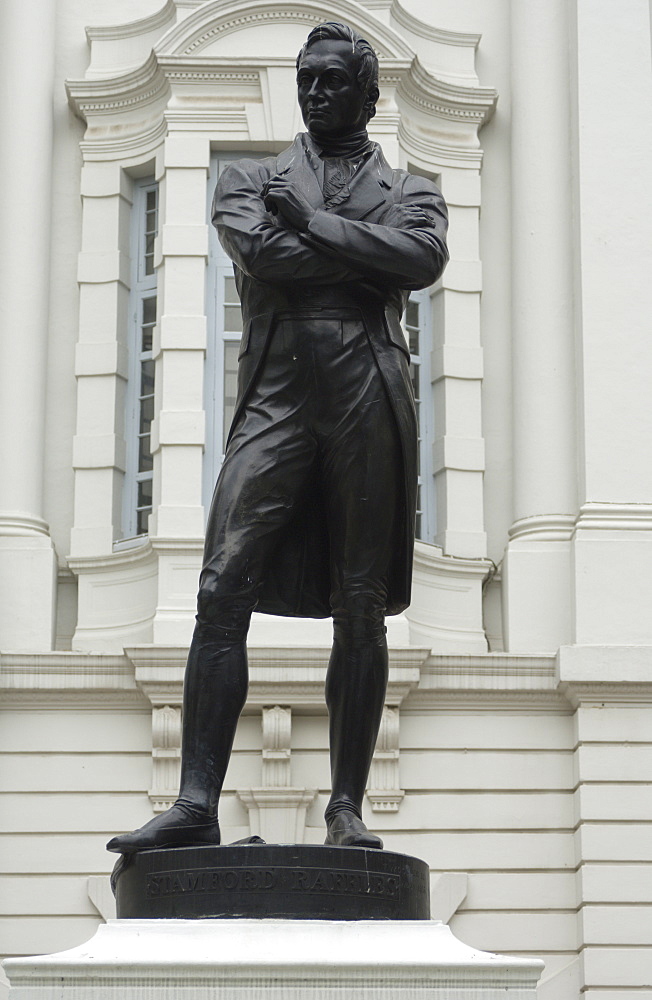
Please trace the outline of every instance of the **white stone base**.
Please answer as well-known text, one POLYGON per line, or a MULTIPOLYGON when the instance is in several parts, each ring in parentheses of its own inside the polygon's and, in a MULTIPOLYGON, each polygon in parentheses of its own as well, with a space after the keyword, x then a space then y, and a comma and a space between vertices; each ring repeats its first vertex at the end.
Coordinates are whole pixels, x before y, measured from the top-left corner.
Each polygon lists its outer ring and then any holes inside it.
POLYGON ((498 956, 472 949, 454 938, 447 925, 434 921, 364 921, 233 920, 157 921, 113 920, 101 926, 91 941, 77 948, 53 955, 7 960, 4 966, 11 983, 10 1000, 273 1000, 462 1000, 535 1000, 536 985, 544 965, 540 960, 498 956))

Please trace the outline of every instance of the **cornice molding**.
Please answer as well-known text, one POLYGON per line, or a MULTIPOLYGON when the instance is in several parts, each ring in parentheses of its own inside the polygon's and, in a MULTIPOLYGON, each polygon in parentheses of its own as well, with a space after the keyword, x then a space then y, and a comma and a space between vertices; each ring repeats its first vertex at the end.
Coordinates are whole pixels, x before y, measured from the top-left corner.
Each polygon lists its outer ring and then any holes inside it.
POLYGON ((65 706, 108 709, 116 706, 140 710, 147 705, 135 682, 133 668, 124 655, 65 652, 42 653, 0 653, 0 688, 3 704, 16 708, 60 711, 65 706))
POLYGON ((217 81, 233 83, 259 83, 261 70, 269 66, 292 67, 292 60, 286 57, 272 56, 268 58, 248 57, 244 59, 234 59, 223 57, 190 57, 186 55, 161 55, 156 58, 167 79, 172 80, 186 80, 217 81))
POLYGON ((398 24, 417 35, 437 43, 457 47, 469 47, 476 50, 481 39, 481 34, 450 31, 432 26, 416 17, 404 8, 398 0, 394 0, 391 6, 391 15, 398 24))
POLYGON ((170 553, 177 552, 190 553, 202 553, 204 548, 204 537, 176 537, 154 536, 149 535, 149 541, 153 550, 159 553, 170 553))
MULTIPOLYGON (((294 59, 282 56, 258 57, 193 57, 174 55, 156 56, 153 52, 142 66, 114 76, 84 80, 70 80, 66 82, 69 103, 79 118, 87 123, 93 115, 116 114, 169 100, 171 84, 191 82, 260 86, 261 75, 269 68, 294 69, 294 59)), ((410 60, 401 58, 391 58, 384 61, 380 70, 380 84, 387 87, 397 86, 409 70, 410 60)), ((139 130, 137 138, 114 140, 99 139, 111 148, 119 142, 137 144, 143 132, 139 130)), ((146 130, 151 134, 161 126, 158 122, 146 130)), ((234 111, 231 104, 228 110, 234 111)))
MULTIPOLYGON (((517 680, 520 685, 525 678, 538 684, 542 681, 547 687, 554 686, 556 655, 495 652, 483 654, 431 654, 422 666, 422 676, 473 678, 479 687, 492 686, 496 680, 503 686, 517 680)), ((465 680, 464 687, 468 686, 465 680)))
MULTIPOLYGON (((457 47, 469 47, 476 50, 482 37, 480 33, 471 33, 447 30, 429 24, 413 15, 396 0, 359 0, 366 9, 390 9, 392 18, 404 28, 437 43, 457 47)), ((90 26, 85 30, 89 41, 97 39, 108 40, 117 40, 147 33, 165 25, 176 18, 178 8, 194 10, 204 5, 205 0, 166 0, 162 8, 153 14, 121 25, 97 26, 90 26)))
POLYGON ((589 502, 583 505, 577 515, 567 514, 543 514, 520 519, 513 523, 508 532, 510 541, 529 539, 540 541, 568 541, 582 531, 611 531, 615 530, 640 531, 652 531, 652 504, 633 504, 589 502))
POLYGON ((634 707, 652 704, 652 681, 628 682, 560 682, 559 691, 572 708, 596 706, 602 708, 609 706, 634 707))
POLYGON ((585 530, 652 530, 652 504, 587 502, 581 506, 575 525, 575 531, 585 530))
POLYGON ((141 18, 121 24, 112 25, 86 26, 86 37, 90 43, 97 40, 102 41, 118 41, 154 31, 158 28, 163 28, 176 20, 177 8, 173 0, 167 0, 158 11, 141 18))
POLYGON ((426 69, 415 56, 408 73, 399 85, 398 96, 409 106, 434 116, 479 127, 488 122, 493 115, 498 97, 497 91, 493 88, 467 86, 437 78, 426 69))
POLYGON ((430 135, 424 137, 415 131, 411 123, 404 118, 400 118, 398 130, 398 136, 401 146, 410 154, 427 160, 436 169, 437 165, 446 166, 453 166, 457 168, 479 170, 483 159, 483 151, 480 147, 470 148, 459 145, 448 146, 435 141, 430 135))
POLYGON ((149 127, 139 128, 134 134, 115 138, 99 138, 85 139, 80 142, 80 147, 87 161, 127 159, 137 156, 139 160, 150 158, 162 143, 168 131, 167 118, 165 113, 149 127))
POLYGON ((427 570, 436 570, 442 574, 450 573, 459 579, 459 575, 484 579, 494 566, 491 560, 482 558, 474 559, 445 555, 440 547, 416 540, 414 550, 414 557, 415 565, 427 570))
POLYGON ((385 11, 390 9, 392 5, 392 0, 357 0, 366 8, 374 11, 379 10, 385 11))
POLYGON ((584 644, 561 646, 556 657, 556 670, 558 686, 574 707, 586 702, 631 704, 641 701, 648 703, 652 700, 652 645, 625 645, 584 644))
POLYGON ((10 537, 36 535, 49 536, 49 526, 47 522, 38 516, 19 511, 2 511, 0 514, 0 537, 10 537))
POLYGON ((133 547, 118 549, 111 553, 94 556, 80 555, 76 556, 72 555, 67 558, 67 563, 70 569, 77 574, 81 572, 94 572, 105 569, 111 571, 122 566, 151 562, 154 557, 153 549, 148 537, 143 542, 133 547))
POLYGON ((119 113, 152 103, 165 96, 169 85, 153 51, 142 65, 135 69, 108 77, 79 80, 68 80, 65 84, 69 102, 75 113, 86 123, 89 115, 119 113))
MULTIPOLYGON (((248 646, 249 678, 248 710, 275 704, 287 704, 325 710, 323 690, 330 653, 329 647, 264 647, 248 646)), ((168 647, 144 644, 125 648, 125 654, 133 665, 137 685, 155 707, 181 704, 184 672, 188 651, 188 647, 168 647)), ((386 703, 391 706, 398 706, 419 683, 421 665, 430 653, 428 649, 417 647, 390 648, 390 667, 386 703)))
MULTIPOLYGON (((91 131, 83 141, 83 150, 90 157, 132 156, 151 151, 166 134, 160 119, 164 119, 174 86, 192 83, 243 87, 242 101, 263 99, 260 79, 269 67, 294 68, 294 55, 250 56, 201 56, 210 38, 226 31, 262 21, 299 19, 317 23, 327 15, 319 3, 308 0, 292 3, 279 10, 268 0, 251 0, 244 7, 231 0, 209 0, 165 34, 141 66, 113 75, 66 82, 68 98, 75 113, 89 125, 98 116, 97 136, 91 131), (119 135, 111 135, 104 119, 127 115, 133 124, 119 135), (246 88, 255 88, 250 97, 246 88)), ((397 32, 373 18, 361 18, 361 7, 346 0, 338 0, 338 10, 350 11, 352 24, 364 30, 381 55, 380 80, 383 88, 395 88, 411 119, 410 109, 417 112, 417 123, 400 122, 408 146, 425 156, 458 165, 478 167, 481 157, 476 130, 490 118, 498 98, 495 90, 440 79, 427 70, 397 32), (419 134, 418 113, 456 123, 450 140, 419 134)), ((219 126, 219 90, 217 86, 213 106, 201 105, 208 121, 219 126)), ((231 102, 225 113, 242 115, 243 108, 236 109, 231 102)))
MULTIPOLYGON (((583 705, 633 706, 652 703, 651 647, 586 647, 562 647, 558 656, 499 653, 477 654, 432 654, 426 649, 414 647, 390 648, 390 680, 387 703, 404 711, 447 710, 555 711, 569 713, 583 705), (577 666, 569 661, 569 653, 581 657, 577 666), (613 677, 620 663, 622 679, 613 677), (595 658, 610 658, 606 666, 595 658)), ((142 711, 146 708, 180 705, 187 648, 141 645, 127 648, 124 655, 78 652, 0 653, 0 690, 3 702, 15 709, 59 710, 63 708, 142 711)), ((280 703, 324 712, 323 687, 330 651, 324 647, 254 647, 250 649, 251 686, 247 711, 280 703)))
POLYGON ((579 532, 586 531, 652 531, 652 504, 638 503, 585 503, 580 508, 579 514, 537 514, 532 517, 524 517, 514 522, 508 532, 510 540, 534 538, 540 541, 568 541, 579 532))
POLYGON ((433 654, 422 667, 419 688, 411 693, 402 710, 446 710, 486 711, 489 703, 493 710, 520 711, 524 710, 569 712, 570 708, 563 695, 558 690, 555 656, 501 653, 488 653, 476 655, 433 654))
POLYGON ((343 20, 364 35, 374 47, 380 57, 412 58, 413 53, 409 46, 395 30, 373 15, 368 14, 364 7, 349 0, 333 0, 327 5, 314 0, 295 0, 280 7, 271 0, 208 0, 166 33, 156 45, 156 52, 168 54, 195 54, 218 37, 260 22, 301 23, 311 28, 325 21, 336 19, 343 20))
POLYGON ((539 540, 566 541, 570 540, 575 522, 575 515, 557 514, 544 514, 520 519, 513 523, 508 532, 508 537, 512 540, 522 538, 535 538, 539 540))
POLYGON ((513 523, 508 532, 510 541, 526 540, 567 542, 583 531, 652 531, 652 504, 598 503, 585 503, 580 508, 579 514, 537 514, 532 517, 523 517, 513 523))

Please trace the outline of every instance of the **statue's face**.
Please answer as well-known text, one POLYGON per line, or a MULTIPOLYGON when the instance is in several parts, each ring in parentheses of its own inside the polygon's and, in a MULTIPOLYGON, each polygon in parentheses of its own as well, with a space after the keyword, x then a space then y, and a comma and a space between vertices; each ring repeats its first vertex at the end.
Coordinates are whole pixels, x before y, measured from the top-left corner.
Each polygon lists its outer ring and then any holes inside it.
POLYGON ((312 45, 301 60, 297 73, 298 99, 305 125, 312 134, 331 137, 348 134, 365 128, 368 118, 366 107, 368 96, 361 88, 357 80, 358 56, 349 42, 341 40, 322 40, 312 45))

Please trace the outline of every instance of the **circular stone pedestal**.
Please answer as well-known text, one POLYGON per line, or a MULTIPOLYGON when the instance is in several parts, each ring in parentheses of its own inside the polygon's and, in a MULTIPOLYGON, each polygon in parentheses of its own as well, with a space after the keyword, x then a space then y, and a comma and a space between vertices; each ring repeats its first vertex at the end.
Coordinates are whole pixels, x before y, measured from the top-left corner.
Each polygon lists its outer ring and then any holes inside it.
POLYGON ((187 919, 225 917, 340 920, 430 920, 429 869, 425 862, 409 856, 378 850, 310 845, 202 846, 137 852, 116 878, 117 918, 146 919, 154 918, 187 919))

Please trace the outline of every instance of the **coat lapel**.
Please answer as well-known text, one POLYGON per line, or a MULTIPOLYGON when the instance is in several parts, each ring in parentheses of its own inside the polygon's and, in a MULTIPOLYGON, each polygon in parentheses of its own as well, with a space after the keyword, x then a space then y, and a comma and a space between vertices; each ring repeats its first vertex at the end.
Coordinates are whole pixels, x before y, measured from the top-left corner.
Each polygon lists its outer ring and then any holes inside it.
POLYGON ((384 158, 378 146, 349 182, 350 197, 331 211, 348 219, 359 221, 364 219, 377 209, 388 202, 388 194, 391 189, 392 172, 384 158))
MULTIPOLYGON (((387 203, 392 186, 392 171, 377 145, 372 154, 349 183, 350 196, 347 200, 328 211, 349 219, 360 221, 387 203)), ((300 133, 295 139, 294 143, 280 154, 277 159, 278 174, 292 179, 299 187, 311 205, 316 209, 323 208, 323 164, 307 133, 300 133)))

